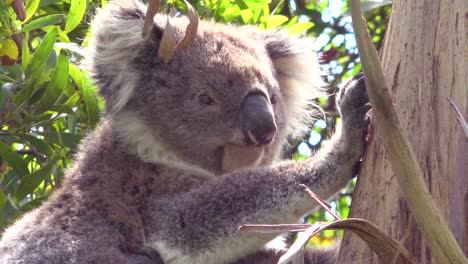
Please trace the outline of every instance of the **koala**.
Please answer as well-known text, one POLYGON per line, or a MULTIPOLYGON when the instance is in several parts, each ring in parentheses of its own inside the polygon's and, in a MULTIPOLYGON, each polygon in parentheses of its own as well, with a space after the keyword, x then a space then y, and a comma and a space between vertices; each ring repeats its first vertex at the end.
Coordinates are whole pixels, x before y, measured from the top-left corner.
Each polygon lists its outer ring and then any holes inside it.
MULTIPOLYGON (((289 137, 301 136, 307 129, 314 111, 313 100, 324 92, 316 54, 310 50, 310 40, 303 37, 293 37, 281 31, 261 31, 251 27, 243 27, 200 21, 193 40, 187 47, 176 50, 168 61, 158 58, 158 51, 165 45, 164 34, 170 20, 172 31, 179 40, 184 34, 188 21, 183 17, 170 17, 159 14, 154 17, 147 39, 141 33, 146 16, 146 8, 141 2, 112 2, 94 18, 89 52, 84 65, 89 70, 106 102, 106 111, 98 128, 82 142, 80 149, 62 184, 43 205, 25 215, 5 231, 0 242, 0 263, 11 264, 114 263, 276 263, 284 249, 269 249, 264 246, 274 235, 240 233, 238 226, 250 223, 293 223, 316 207, 300 184, 305 184, 322 198, 329 197, 345 186, 355 174, 356 165, 364 152, 367 121, 368 101, 363 76, 356 77, 339 91, 337 105, 342 118, 340 126, 327 145, 308 159, 301 161, 281 160, 281 152, 289 137)), ((307 254, 307 263, 332 263, 332 256, 307 254)))

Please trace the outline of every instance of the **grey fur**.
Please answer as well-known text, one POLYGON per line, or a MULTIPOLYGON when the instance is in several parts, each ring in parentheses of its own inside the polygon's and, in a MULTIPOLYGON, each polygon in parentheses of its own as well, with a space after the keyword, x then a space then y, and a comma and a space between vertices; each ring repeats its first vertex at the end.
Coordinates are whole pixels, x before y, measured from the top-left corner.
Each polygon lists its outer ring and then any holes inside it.
MULTIPOLYGON (((304 183, 321 197, 330 197, 351 179, 356 164, 362 154, 366 126, 367 96, 362 78, 347 85, 339 95, 338 104, 343 120, 341 130, 336 132, 327 146, 304 162, 279 161, 280 152, 287 136, 300 134, 308 124, 312 99, 320 95, 322 84, 316 56, 308 48, 308 39, 290 37, 280 32, 261 32, 251 27, 234 27, 201 21, 197 38, 188 48, 177 51, 167 65, 157 59, 157 49, 166 17, 157 16, 150 41, 143 41, 140 36, 145 7, 140 3, 117 2, 99 12, 93 25, 93 39, 87 65, 107 102, 107 112, 99 128, 83 142, 79 153, 62 186, 39 208, 29 213, 5 231, 0 244, 0 263, 51 263, 160 263, 162 259, 166 263, 263 263, 256 257, 269 255, 262 247, 273 236, 240 234, 237 227, 246 223, 283 223, 294 222, 315 207, 298 183, 304 183), (274 94, 277 99, 274 108, 277 132, 272 142, 263 149, 254 164, 246 163, 244 155, 225 157, 226 144, 243 145, 237 113, 242 99, 251 91, 261 92, 270 99, 274 94), (208 106, 198 103, 199 94, 209 94, 216 103, 208 106), (225 162, 242 165, 235 169, 226 169, 225 162)), ((170 18, 180 38, 187 22, 183 18, 170 18)), ((248 155, 250 149, 242 149, 240 153, 248 155)))

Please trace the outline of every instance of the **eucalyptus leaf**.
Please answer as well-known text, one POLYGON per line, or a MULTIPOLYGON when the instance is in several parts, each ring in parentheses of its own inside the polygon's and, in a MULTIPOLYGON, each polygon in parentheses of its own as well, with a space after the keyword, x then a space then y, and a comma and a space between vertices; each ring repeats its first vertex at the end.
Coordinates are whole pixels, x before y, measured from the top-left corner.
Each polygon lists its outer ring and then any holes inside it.
POLYGON ((55 159, 50 160, 47 165, 36 171, 22 178, 17 190, 15 193, 15 197, 18 201, 22 199, 29 194, 33 193, 35 189, 39 186, 40 183, 50 176, 52 170, 56 164, 57 159, 53 158, 55 159))
POLYGON ((299 22, 289 27, 289 32, 290 34, 295 35, 303 33, 314 26, 314 23, 312 22, 299 22))
POLYGON ((26 32, 38 29, 47 26, 58 24, 62 22, 66 16, 62 14, 52 14, 54 15, 50 15, 42 17, 41 17, 30 22, 22 28, 19 32, 20 33, 26 32))
POLYGON ((67 54, 61 53, 58 58, 56 66, 53 72, 53 74, 41 103, 41 105, 53 104, 56 103, 59 97, 63 93, 62 89, 67 85, 69 77, 69 60, 67 54))
POLYGON ((12 150, 11 147, 4 144, 0 142, 0 155, 3 159, 7 161, 11 168, 17 175, 22 176, 23 176, 30 173, 29 172, 27 165, 20 155, 19 155, 12 150))
POLYGON ((65 27, 65 32, 68 33, 70 32, 78 26, 86 11, 87 5, 87 1, 85 0, 72 0, 71 2, 71 6, 68 14, 67 21, 65 27))
POLYGON ((268 16, 267 25, 267 29, 273 29, 277 28, 281 25, 288 21, 288 17, 287 17, 283 15, 274 15, 269 17, 268 16))
POLYGON ((29 65, 26 70, 26 75, 28 75, 32 73, 40 67, 47 59, 54 45, 58 32, 58 28, 54 27, 53 29, 49 31, 40 44, 36 49, 29 65))
POLYGON ((52 155, 54 151, 46 141, 35 136, 28 134, 18 134, 19 137, 24 140, 30 143, 30 146, 36 148, 40 153, 45 155, 48 156, 52 155))
POLYGON ((86 51, 82 48, 76 44, 75 43, 57 42, 56 44, 55 42, 55 47, 63 48, 76 53, 83 57, 86 55, 86 51))
POLYGON ((3 190, 1 188, 0 191, 0 211, 2 211, 7 201, 7 197, 3 190))
POLYGON ((71 106, 69 105, 62 104, 58 105, 47 105, 41 106, 37 108, 38 110, 61 113, 74 114, 74 112, 71 106))
POLYGON ((25 12, 26 10, 26 16, 24 21, 22 22, 24 23, 28 21, 34 14, 39 6, 40 0, 27 0, 26 3, 25 12))
POLYGON ((83 86, 82 92, 85 103, 86 110, 89 124, 92 128, 96 125, 99 118, 99 110, 96 91, 93 86, 89 82, 85 82, 83 86))
POLYGON ((30 52, 29 45, 28 40, 29 42, 29 32, 26 32, 24 35, 22 42, 21 65, 21 69, 24 71, 27 67, 28 63, 29 65, 31 55, 30 52))
POLYGON ((65 146, 71 149, 76 149, 79 143, 83 137, 83 135, 78 133, 55 132, 43 132, 39 134, 43 136, 44 136, 47 141, 56 144, 63 146, 65 146))
POLYGON ((72 107, 76 105, 80 98, 80 94, 81 93, 77 92, 76 93, 69 97, 65 103, 64 104, 68 106, 72 107))

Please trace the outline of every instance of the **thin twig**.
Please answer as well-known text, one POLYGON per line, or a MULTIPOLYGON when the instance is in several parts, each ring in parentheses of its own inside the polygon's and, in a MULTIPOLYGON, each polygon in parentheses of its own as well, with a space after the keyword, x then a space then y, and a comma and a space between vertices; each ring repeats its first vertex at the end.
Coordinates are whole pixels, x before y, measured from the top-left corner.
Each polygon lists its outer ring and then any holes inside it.
POLYGON ((306 191, 311 197, 314 200, 322 207, 328 212, 336 219, 338 220, 342 220, 343 218, 338 214, 332 210, 330 205, 319 197, 309 189, 306 185, 302 184, 298 184, 303 187, 304 187, 306 191))

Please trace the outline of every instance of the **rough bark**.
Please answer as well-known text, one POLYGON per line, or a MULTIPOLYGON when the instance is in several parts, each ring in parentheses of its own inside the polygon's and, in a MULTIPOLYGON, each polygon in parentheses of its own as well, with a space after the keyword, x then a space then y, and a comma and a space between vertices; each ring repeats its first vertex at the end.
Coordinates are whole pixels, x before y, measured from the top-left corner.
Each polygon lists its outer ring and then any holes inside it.
MULTIPOLYGON (((461 109, 468 113, 467 58, 468 46, 466 40, 468 14, 465 0, 441 1, 424 0, 416 1, 394 0, 393 10, 382 54, 382 63, 402 127, 407 133, 424 173, 425 178, 432 195, 445 217, 463 250, 468 254, 468 143, 446 98, 452 98, 461 109)), ((358 183, 354 193, 350 216, 367 219, 380 227, 395 239, 407 238, 403 245, 422 263, 435 263, 425 242, 420 233, 402 196, 394 174, 387 158, 377 130, 366 154, 358 183)), ((358 237, 347 233, 342 242, 338 263, 379 263, 378 259, 358 237)))

